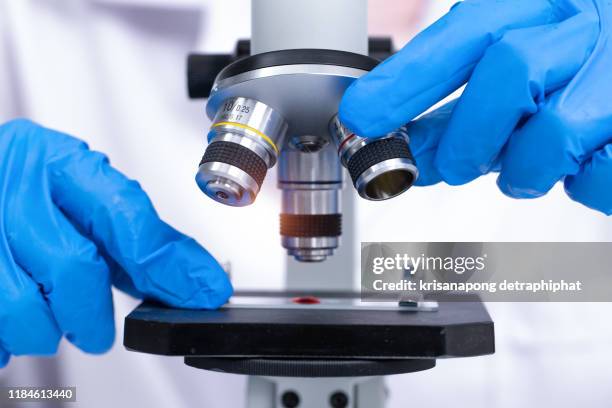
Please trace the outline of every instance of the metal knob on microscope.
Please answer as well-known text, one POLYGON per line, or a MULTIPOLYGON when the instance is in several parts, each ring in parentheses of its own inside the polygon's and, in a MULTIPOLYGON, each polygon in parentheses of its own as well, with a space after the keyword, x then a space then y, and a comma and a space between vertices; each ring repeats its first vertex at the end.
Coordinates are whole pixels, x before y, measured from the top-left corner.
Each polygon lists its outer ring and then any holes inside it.
POLYGON ((209 144, 200 163, 196 179, 199 187, 209 197, 221 203, 232 206, 245 206, 253 203, 260 189, 268 169, 274 166, 277 160, 281 143, 287 130, 287 124, 282 116, 268 105, 251 98, 235 97, 226 100, 221 105, 213 121, 208 137, 209 144))
POLYGON ((404 127, 383 137, 374 139, 358 136, 342 125, 337 116, 331 121, 330 132, 336 145, 338 154, 343 165, 348 169, 354 186, 360 196, 366 199, 376 201, 389 199, 398 196, 410 188, 418 178, 418 170, 409 147, 409 137, 404 127))

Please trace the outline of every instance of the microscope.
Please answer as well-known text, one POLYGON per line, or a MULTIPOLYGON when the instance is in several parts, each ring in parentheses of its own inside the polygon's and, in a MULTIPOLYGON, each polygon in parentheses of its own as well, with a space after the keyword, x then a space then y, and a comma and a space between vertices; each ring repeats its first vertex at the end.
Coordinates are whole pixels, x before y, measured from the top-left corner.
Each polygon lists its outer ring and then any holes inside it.
POLYGON ((282 193, 280 216, 280 242, 294 261, 287 262, 287 290, 280 292, 237 292, 227 305, 216 311, 172 309, 144 302, 126 318, 124 345, 131 350, 162 355, 184 356, 186 365, 202 369, 249 376, 247 408, 293 407, 385 407, 385 390, 383 376, 431 369, 438 358, 477 356, 494 353, 493 323, 481 303, 420 301, 393 303, 362 302, 354 290, 354 233, 351 225, 355 196, 374 201, 391 199, 407 191, 418 177, 418 168, 410 150, 410 136, 404 127, 375 139, 363 138, 344 126, 337 117, 339 102, 351 83, 377 66, 381 59, 393 54, 391 40, 367 38, 367 0, 252 0, 252 35, 250 41, 239 41, 234 55, 191 55, 188 59, 188 89, 191 98, 207 98, 206 113, 212 122, 205 151, 197 170, 196 183, 205 195, 221 204, 239 207, 253 205, 269 170, 277 167, 277 184, 282 193), (351 187, 345 185, 345 172, 349 175, 351 187))

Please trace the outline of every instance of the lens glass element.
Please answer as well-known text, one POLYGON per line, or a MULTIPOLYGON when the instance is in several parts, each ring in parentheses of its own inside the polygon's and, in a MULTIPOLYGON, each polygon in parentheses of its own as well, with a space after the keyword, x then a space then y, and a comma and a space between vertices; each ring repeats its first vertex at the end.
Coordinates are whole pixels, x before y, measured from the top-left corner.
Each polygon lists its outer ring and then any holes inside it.
POLYGON ((368 182, 365 187, 365 193, 367 197, 373 200, 383 200, 392 198, 406 191, 414 182, 414 173, 410 171, 402 169, 396 169, 380 174, 368 182))

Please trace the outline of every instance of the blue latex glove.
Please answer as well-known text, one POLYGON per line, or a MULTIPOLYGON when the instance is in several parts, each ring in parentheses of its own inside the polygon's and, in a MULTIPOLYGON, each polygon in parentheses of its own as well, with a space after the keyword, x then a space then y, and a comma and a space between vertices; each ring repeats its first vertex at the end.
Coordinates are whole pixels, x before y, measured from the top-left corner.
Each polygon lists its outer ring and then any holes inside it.
POLYGON ((452 185, 464 184, 490 171, 500 171, 498 186, 505 194, 519 198, 537 197, 547 193, 559 180, 564 180, 566 191, 572 199, 608 214, 612 214, 612 2, 604 0, 467 0, 454 6, 449 13, 417 36, 397 54, 357 81, 348 90, 340 106, 340 119, 355 133, 369 137, 380 136, 408 122, 469 81, 459 101, 410 124, 411 143, 422 177, 417 183, 427 185, 443 180, 452 185))
POLYGON ((212 256, 192 239, 178 232, 160 220, 147 196, 137 183, 128 179, 112 167, 104 155, 89 150, 85 143, 69 136, 44 128, 25 120, 17 120, 0 126, 0 367, 6 364, 10 355, 46 355, 54 353, 62 336, 84 351, 94 353, 104 352, 111 347, 115 335, 111 283, 134 295, 154 299, 176 307, 195 308, 215 308, 224 303, 233 291, 227 276, 212 256))

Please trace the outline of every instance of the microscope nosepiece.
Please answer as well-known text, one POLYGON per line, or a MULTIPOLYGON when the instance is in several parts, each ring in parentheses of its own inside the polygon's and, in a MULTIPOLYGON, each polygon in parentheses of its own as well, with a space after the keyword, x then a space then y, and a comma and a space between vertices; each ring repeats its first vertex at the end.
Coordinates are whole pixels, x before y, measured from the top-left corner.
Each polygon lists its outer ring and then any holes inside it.
POLYGON ((342 125, 337 117, 332 120, 330 132, 336 144, 341 162, 348 170, 355 188, 360 196, 366 199, 376 201, 385 200, 398 196, 410 188, 418 177, 418 170, 409 147, 409 137, 404 127, 381 138, 373 139, 364 138, 355 134, 342 125))
POLYGON ((200 163, 196 179, 199 187, 205 194, 214 200, 230 206, 245 206, 254 202, 269 168, 273 167, 277 160, 281 143, 287 130, 287 123, 274 109, 254 99, 235 97, 224 101, 214 119, 208 136, 209 144, 200 163))

